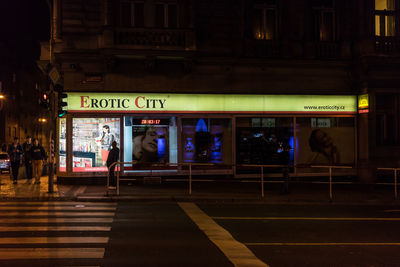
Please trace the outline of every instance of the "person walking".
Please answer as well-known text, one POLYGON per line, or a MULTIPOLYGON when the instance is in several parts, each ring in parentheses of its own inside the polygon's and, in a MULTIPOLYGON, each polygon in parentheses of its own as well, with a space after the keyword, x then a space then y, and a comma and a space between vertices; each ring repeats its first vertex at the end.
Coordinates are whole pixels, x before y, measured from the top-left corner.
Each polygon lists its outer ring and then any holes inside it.
POLYGON ((23 151, 23 163, 25 164, 26 174, 28 182, 29 183, 31 182, 32 178, 32 160, 31 153, 30 151, 33 145, 32 142, 32 138, 29 136, 26 137, 26 142, 22 145, 23 151))
POLYGON ((35 137, 33 145, 30 150, 31 156, 33 163, 33 175, 35 178, 35 184, 40 184, 40 179, 42 172, 43 167, 43 163, 46 159, 46 154, 43 148, 39 143, 39 140, 35 137))
POLYGON ((117 148, 117 143, 118 142, 114 141, 112 143, 112 148, 109 153, 107 159, 106 163, 108 168, 109 168, 110 178, 110 189, 115 189, 116 185, 116 181, 114 173, 115 168, 115 164, 113 165, 111 165, 119 160, 119 155, 120 151, 118 147, 117 148))
POLYGON ((18 137, 14 137, 14 142, 9 146, 8 150, 8 154, 10 158, 12 172, 13 178, 13 184, 17 184, 19 167, 20 167, 21 155, 23 154, 23 150, 20 144, 19 145, 19 141, 18 137))

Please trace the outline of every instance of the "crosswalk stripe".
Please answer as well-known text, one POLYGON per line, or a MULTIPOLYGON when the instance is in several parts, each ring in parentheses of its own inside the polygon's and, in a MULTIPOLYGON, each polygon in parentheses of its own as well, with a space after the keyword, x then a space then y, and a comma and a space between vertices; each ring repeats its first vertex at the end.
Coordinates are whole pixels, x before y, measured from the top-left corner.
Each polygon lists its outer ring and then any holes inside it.
POLYGON ((0 202, 0 237, 0 257, 0 266, 3 260, 56 259, 100 259, 104 258, 105 248, 109 241, 108 237, 117 207, 117 203, 75 202, 0 202), (80 232, 88 232, 83 237, 80 232), (64 248, 56 248, 60 246, 64 248), (7 233, 6 237, 3 236, 7 233))
POLYGON ((117 203, 113 202, 61 202, 63 201, 55 202, 22 202, 24 201, 18 202, 10 202, 4 201, 6 202, 0 202, 0 206, 12 206, 10 205, 23 206, 27 205, 30 206, 36 206, 34 205, 41 206, 73 206, 77 205, 92 206, 117 206, 117 203))
POLYGON ((105 248, 0 248, 0 259, 3 260, 28 259, 50 259, 73 258, 99 259, 104 258, 105 248))
POLYGON ((96 217, 84 218, 65 218, 57 217, 59 218, 53 217, 55 218, 49 217, 51 218, 5 218, 7 219, 0 218, 0 223, 25 223, 29 224, 34 223, 111 223, 113 222, 113 218, 100 218, 96 217))
POLYGON ((32 206, 15 206, 17 207, 9 206, 0 206, 0 212, 2 211, 6 211, 11 210, 9 211, 22 210, 43 211, 43 210, 50 211, 55 211, 62 210, 67 211, 71 210, 78 211, 82 210, 83 211, 96 211, 100 210, 109 211, 115 211, 117 207, 98 207, 100 206, 92 207, 80 207, 60 206, 36 206, 38 207, 32 206))
POLYGON ((115 213, 113 212, 84 212, 86 211, 78 212, 55 212, 35 211, 25 211, 21 212, 0 212, 0 217, 28 217, 49 216, 53 216, 74 217, 85 217, 90 216, 90 217, 94 216, 109 217, 113 217, 115 213))
POLYGON ((109 238, 107 237, 3 237, 5 238, 0 238, 0 244, 4 245, 5 244, 65 244, 65 243, 69 244, 74 243, 74 244, 81 243, 79 244, 97 243, 99 244, 108 243, 109 238))
POLYGON ((27 231, 32 231, 30 232, 37 231, 95 231, 104 232, 111 231, 111 227, 95 226, 25 226, 0 226, 0 232, 27 231))

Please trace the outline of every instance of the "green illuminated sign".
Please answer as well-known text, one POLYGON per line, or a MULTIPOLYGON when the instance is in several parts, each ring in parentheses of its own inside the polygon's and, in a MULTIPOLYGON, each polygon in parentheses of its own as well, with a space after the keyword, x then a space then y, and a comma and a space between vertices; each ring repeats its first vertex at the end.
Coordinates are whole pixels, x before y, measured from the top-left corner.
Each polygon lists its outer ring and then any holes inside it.
POLYGON ((202 113, 206 112, 225 113, 327 113, 339 113, 352 114, 357 112, 357 96, 334 96, 312 95, 229 95, 203 94, 167 94, 145 93, 68 93, 68 112, 103 112, 110 113, 115 112, 138 113, 152 113, 156 112, 179 113, 202 113))

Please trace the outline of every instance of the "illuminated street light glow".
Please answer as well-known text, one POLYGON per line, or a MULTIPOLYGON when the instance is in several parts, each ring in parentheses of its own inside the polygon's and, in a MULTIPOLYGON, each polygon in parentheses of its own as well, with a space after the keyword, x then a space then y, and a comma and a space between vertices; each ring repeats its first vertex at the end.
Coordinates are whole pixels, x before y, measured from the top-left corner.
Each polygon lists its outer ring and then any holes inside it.
POLYGON ((0 94, 0 99, 5 99, 5 96, 0 94))
POLYGON ((43 118, 39 118, 38 121, 42 123, 43 123, 47 122, 47 119, 43 118))

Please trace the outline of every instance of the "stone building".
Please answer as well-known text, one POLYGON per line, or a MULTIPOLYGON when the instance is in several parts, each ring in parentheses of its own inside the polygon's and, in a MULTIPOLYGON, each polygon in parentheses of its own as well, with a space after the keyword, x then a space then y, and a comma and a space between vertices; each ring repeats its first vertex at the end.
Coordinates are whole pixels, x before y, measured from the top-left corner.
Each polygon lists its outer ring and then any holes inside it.
MULTIPOLYGON (((239 177, 246 174, 242 164, 276 164, 283 146, 290 143, 291 149, 290 163, 297 166, 291 170, 298 175, 318 174, 321 170, 309 168, 311 164, 353 165, 351 173, 365 183, 375 179, 374 168, 381 166, 397 166, 400 146, 400 111, 399 107, 400 65, 399 0, 222 0, 218 1, 204 0, 53 0, 53 46, 43 42, 41 60, 45 62, 54 59, 53 64, 62 75, 62 85, 68 96, 68 114, 59 120, 59 133, 60 176, 91 175, 104 171, 104 136, 112 132, 122 149, 122 158, 126 161, 152 161, 166 163, 206 162, 224 165, 207 168, 203 173, 225 173, 239 177), (157 151, 152 153, 140 150, 140 156, 135 155, 136 140, 146 138, 148 126, 155 128, 157 151), (121 106, 124 99, 133 106, 121 106), (103 130, 105 124, 111 129, 103 130), (362 105, 357 102, 359 95, 362 105)), ((131 167, 126 167, 124 174, 135 175, 131 167)))

